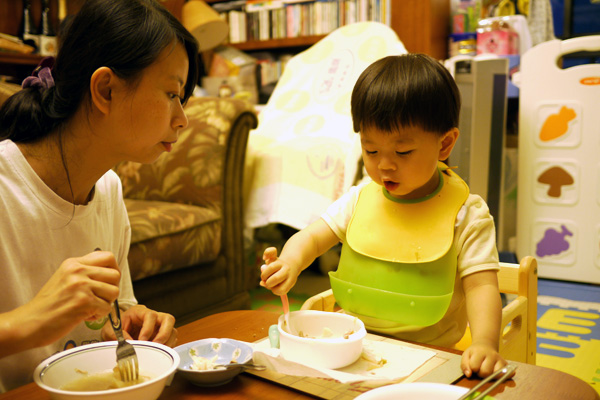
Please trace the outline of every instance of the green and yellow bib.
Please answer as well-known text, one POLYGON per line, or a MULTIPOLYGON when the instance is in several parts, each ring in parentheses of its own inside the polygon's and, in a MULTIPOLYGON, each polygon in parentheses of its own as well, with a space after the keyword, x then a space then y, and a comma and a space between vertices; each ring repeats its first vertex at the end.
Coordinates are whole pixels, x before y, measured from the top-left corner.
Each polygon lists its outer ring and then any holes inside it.
POLYGON ((375 183, 368 184, 361 191, 353 214, 348 226, 338 269, 329 275, 336 302, 345 310, 360 317, 384 320, 409 327, 433 325, 441 319, 446 312, 453 294, 457 263, 457 256, 453 245, 456 216, 470 193, 465 182, 440 161, 438 168, 440 183, 434 192, 423 198, 412 200, 404 200, 393 197, 382 187, 375 183))

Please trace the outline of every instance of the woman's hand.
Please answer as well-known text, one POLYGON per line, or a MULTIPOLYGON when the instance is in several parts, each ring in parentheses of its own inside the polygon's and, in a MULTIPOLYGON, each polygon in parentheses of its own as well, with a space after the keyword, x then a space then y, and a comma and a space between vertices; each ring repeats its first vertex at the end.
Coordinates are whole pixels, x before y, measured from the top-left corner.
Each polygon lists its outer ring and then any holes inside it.
MULTIPOLYGON (((150 341, 166 345, 173 348, 177 342, 177 329, 174 327, 175 319, 171 314, 154 311, 142 305, 136 305, 121 313, 121 319, 124 337, 127 339, 150 341)), ((102 336, 103 340, 117 340, 110 322, 105 324, 102 330, 102 336)))
POLYGON ((63 337, 82 321, 91 321, 104 317, 109 313, 113 301, 117 298, 119 291, 120 272, 113 254, 109 252, 95 251, 84 256, 65 260, 30 302, 16 309, 0 315, 0 344, 11 342, 10 346, 1 346, 5 351, 0 352, 0 357, 37 347, 48 345, 63 337))

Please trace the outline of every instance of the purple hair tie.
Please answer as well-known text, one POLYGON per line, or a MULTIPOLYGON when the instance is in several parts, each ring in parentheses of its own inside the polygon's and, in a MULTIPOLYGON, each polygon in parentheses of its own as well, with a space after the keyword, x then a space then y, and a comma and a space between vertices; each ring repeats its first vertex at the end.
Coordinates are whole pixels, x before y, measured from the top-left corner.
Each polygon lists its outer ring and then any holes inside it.
POLYGON ((54 63, 54 57, 45 57, 36 68, 32 73, 32 75, 24 79, 22 83, 22 88, 35 87, 40 87, 44 89, 48 89, 54 86, 54 80, 52 74, 52 70, 54 63))

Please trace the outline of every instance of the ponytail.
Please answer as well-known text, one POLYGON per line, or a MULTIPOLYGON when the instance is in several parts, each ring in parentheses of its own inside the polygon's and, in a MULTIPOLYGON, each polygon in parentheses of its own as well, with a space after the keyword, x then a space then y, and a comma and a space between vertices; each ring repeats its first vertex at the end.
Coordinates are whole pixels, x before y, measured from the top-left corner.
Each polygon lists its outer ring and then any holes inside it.
POLYGON ((23 81, 22 90, 16 93, 5 102, 0 110, 0 140, 10 139, 16 142, 31 142, 44 136, 56 126, 56 122, 47 114, 47 104, 51 103, 55 88, 51 69, 55 61, 51 56, 43 59, 33 73, 23 81))
POLYGON ((188 56, 189 70, 183 98, 184 102, 191 96, 197 82, 198 70, 198 45, 195 39, 172 14, 155 0, 86 0, 78 13, 64 25, 59 38, 59 50, 53 71, 46 65, 42 65, 24 82, 24 89, 9 98, 0 109, 0 140, 9 138, 15 142, 30 142, 44 137, 71 118, 84 102, 89 101, 89 81, 94 71, 103 66, 110 68, 120 78, 134 83, 146 68, 155 62, 162 50, 176 42, 183 44, 188 56), (34 82, 28 88, 25 84, 27 80, 34 82), (52 79, 52 85, 48 84, 48 79, 52 79))

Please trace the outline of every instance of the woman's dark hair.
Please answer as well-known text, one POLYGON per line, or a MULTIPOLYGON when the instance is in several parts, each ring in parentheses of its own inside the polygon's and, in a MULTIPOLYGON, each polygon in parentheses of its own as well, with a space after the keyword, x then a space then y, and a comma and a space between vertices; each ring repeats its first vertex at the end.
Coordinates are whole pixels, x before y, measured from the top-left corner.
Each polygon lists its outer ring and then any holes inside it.
POLYGON ((372 63, 359 77, 352 92, 351 103, 351 110, 353 121, 353 127, 356 132, 372 127, 385 132, 393 132, 402 127, 415 126, 429 132, 442 134, 458 126, 460 107, 460 93, 452 76, 443 65, 434 59, 424 54, 407 54, 398 56, 389 56, 372 63))
POLYGON ((193 37, 172 14, 155 0, 86 0, 78 14, 62 26, 59 50, 53 70, 55 86, 46 89, 31 87, 19 91, 6 101, 0 110, 0 139, 8 138, 16 142, 31 142, 43 137, 69 119, 75 112, 83 101, 89 101, 89 89, 90 79, 94 71, 103 66, 108 67, 120 78, 135 85, 143 70, 155 61, 163 50, 174 43, 179 42, 185 47, 189 61, 189 69, 185 90, 184 101, 190 97, 197 82, 198 66, 198 44, 193 37))

